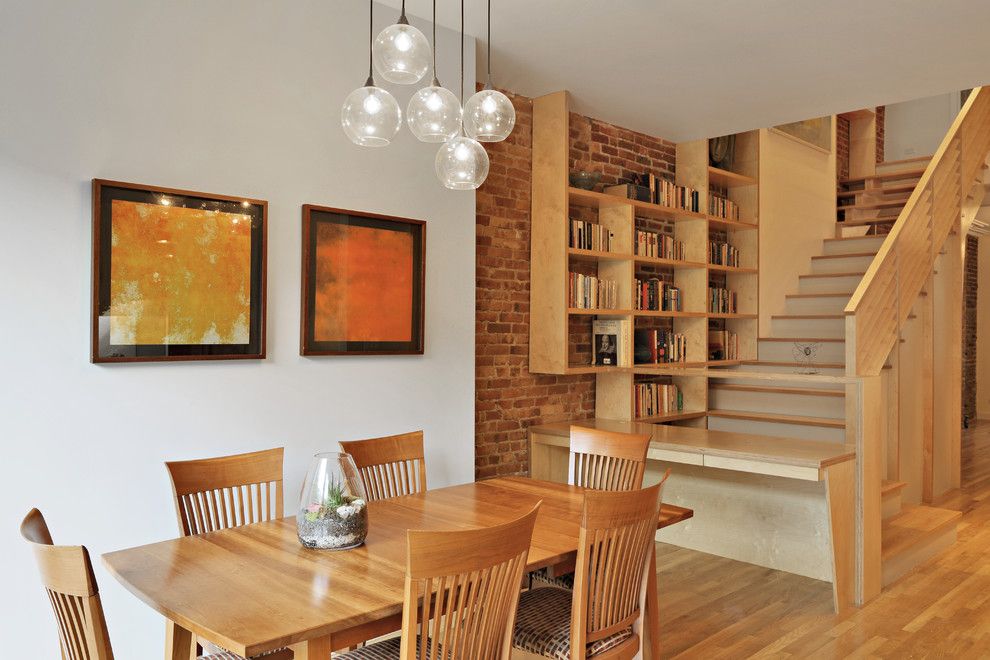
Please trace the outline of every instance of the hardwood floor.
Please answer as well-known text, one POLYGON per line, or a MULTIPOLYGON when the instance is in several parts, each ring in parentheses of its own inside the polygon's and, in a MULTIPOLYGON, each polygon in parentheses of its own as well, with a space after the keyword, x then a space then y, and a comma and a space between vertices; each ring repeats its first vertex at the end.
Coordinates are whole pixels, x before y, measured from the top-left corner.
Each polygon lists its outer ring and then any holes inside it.
POLYGON ((733 658, 756 657, 785 658, 990 658, 990 422, 978 422, 963 434, 962 459, 962 487, 935 505, 962 511, 958 543, 901 579, 866 606, 839 617, 831 613, 831 584, 659 543, 658 556, 663 658, 733 658))

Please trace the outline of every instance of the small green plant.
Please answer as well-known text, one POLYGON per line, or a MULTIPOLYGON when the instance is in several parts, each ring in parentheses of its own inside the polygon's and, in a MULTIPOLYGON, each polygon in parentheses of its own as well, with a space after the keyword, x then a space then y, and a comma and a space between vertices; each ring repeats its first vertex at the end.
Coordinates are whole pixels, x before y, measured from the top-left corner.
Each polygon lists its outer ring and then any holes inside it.
POLYGON ((315 522, 329 514, 336 511, 338 507, 349 504, 354 498, 346 494, 345 483, 331 476, 327 485, 326 492, 322 502, 318 502, 312 503, 305 508, 305 519, 310 522, 315 522))

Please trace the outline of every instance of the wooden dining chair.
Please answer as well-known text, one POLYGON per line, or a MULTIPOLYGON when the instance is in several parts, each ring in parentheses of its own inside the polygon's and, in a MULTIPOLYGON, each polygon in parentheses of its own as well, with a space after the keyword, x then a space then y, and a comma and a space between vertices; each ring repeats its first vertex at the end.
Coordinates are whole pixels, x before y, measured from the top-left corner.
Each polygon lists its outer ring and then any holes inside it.
POLYGON ((651 435, 606 431, 571 425, 570 430, 570 447, 568 477, 568 484, 599 490, 618 491, 638 489, 642 487, 643 476, 651 435))
MULTIPOLYGON (((46 520, 36 507, 28 513, 21 523, 20 530, 23 538, 32 545, 43 583, 56 618, 62 660, 113 660, 113 655, 97 583, 88 551, 84 546, 54 546, 46 520)), ((198 660, 227 660, 240 657, 229 654, 200 656, 198 660)))
POLYGON ((409 531, 401 636, 370 644, 362 648, 337 656, 334 660, 380 660, 385 658, 407 660, 509 660, 511 651, 513 624, 518 604, 518 586, 526 564, 539 503, 531 511, 516 520, 497 526, 477 529, 449 531, 409 531))
POLYGON ((423 434, 422 430, 408 433, 355 441, 340 441, 341 450, 352 457, 363 481, 367 499, 371 501, 422 492, 427 489, 423 434))
POLYGON ((284 515, 283 492, 283 447, 256 452, 213 458, 165 462, 171 479, 180 533, 184 536, 195 535, 232 527, 279 518, 284 515))
MULTIPOLYGON (((213 458, 165 462, 172 483, 174 500, 180 533, 184 536, 191 536, 238 526, 280 518, 284 515, 283 482, 284 447, 254 452, 213 458)), ((204 650, 217 660, 235 660, 238 656, 204 640, 197 640, 197 653, 204 650)), ((259 657, 274 660, 293 657, 289 649, 279 649, 259 657)))
POLYGON ((654 541, 664 480, 646 489, 620 492, 591 491, 585 492, 573 591, 550 587, 532 589, 521 594, 515 629, 513 658, 528 660, 536 658, 618 660, 642 657, 643 629, 647 587, 648 570, 654 570, 654 541))

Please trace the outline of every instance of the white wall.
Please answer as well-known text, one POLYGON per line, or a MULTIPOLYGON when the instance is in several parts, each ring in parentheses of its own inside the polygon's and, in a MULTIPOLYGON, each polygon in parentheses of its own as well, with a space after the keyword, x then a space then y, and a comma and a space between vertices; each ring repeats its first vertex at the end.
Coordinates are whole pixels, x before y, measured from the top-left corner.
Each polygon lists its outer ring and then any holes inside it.
POLYGON ((932 155, 937 149, 961 107, 959 92, 953 92, 936 96, 917 99, 901 103, 886 105, 884 125, 884 159, 889 161, 932 155))
MULTIPOLYGON (((161 618, 118 585, 99 564, 100 553, 176 536, 176 525, 163 461, 286 446, 286 500, 292 509, 310 455, 344 440, 425 428, 431 485, 473 480, 474 194, 444 190, 434 175, 435 145, 419 144, 406 131, 386 150, 362 150, 347 141, 340 128, 339 109, 345 95, 366 79, 367 5, 360 2, 233 0, 178 0, 166 3, 128 0, 4 0, 0 5, 0 267, 2 371, 0 418, 4 471, 0 484, 0 550, 6 567, 0 626, 4 657, 57 658, 56 628, 28 549, 16 531, 22 516, 34 505, 45 511, 57 542, 87 544, 96 560, 112 639, 119 659, 160 657, 164 629, 161 618), (100 177, 269 199, 268 360, 262 361, 95 366, 89 363, 90 178, 100 177), (426 355, 306 359, 298 355, 301 203, 314 203, 427 219, 426 355)), ((441 32, 441 81, 456 85, 457 43, 453 32, 441 32)), ((474 43, 467 42, 467 89, 474 88, 474 43)), ((377 28, 395 19, 397 11, 378 9, 377 28)), ((392 89, 404 109, 412 89, 392 89)))

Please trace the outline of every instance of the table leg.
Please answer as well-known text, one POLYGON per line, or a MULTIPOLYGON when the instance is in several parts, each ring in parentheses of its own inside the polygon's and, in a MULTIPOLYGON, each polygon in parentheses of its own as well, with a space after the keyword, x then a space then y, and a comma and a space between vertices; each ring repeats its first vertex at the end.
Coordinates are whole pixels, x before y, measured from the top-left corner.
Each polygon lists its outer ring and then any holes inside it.
POLYGON ((293 656, 294 660, 326 660, 330 658, 331 652, 331 638, 328 634, 323 636, 295 644, 290 647, 293 652, 293 656))
POLYGON ((652 660, 660 660, 660 631, 656 555, 654 544, 648 566, 646 604, 646 610, 644 614, 646 638, 643 649, 647 651, 646 656, 652 660))
POLYGON ((166 628, 165 651, 165 660, 195 660, 197 656, 196 638, 192 633, 173 621, 167 620, 166 628))

